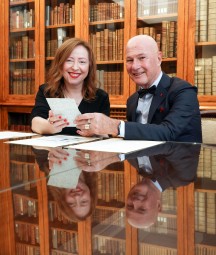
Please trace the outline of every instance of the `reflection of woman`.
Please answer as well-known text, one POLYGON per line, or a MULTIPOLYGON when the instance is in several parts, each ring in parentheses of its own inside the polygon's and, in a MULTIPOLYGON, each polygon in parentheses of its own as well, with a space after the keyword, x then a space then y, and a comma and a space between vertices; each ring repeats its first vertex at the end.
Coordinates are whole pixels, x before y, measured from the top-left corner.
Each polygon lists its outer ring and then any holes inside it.
MULTIPOLYGON (((96 72, 96 62, 90 45, 86 42, 77 38, 72 38, 67 40, 58 48, 47 77, 47 83, 40 86, 36 97, 35 104, 31 114, 31 127, 34 132, 41 134, 53 134, 60 133, 74 135, 78 133, 77 129, 74 127, 68 127, 68 120, 62 116, 56 115, 51 111, 45 98, 70 98, 74 99, 81 113, 99 112, 109 116, 110 112, 110 106, 109 97, 107 93, 101 89, 97 89, 96 72)), ((85 123, 85 129, 89 128, 89 122, 85 123)), ((81 135, 86 135, 84 131, 81 135)))
MULTIPOLYGON (((70 170, 62 171, 60 170, 64 168, 64 163, 67 162, 71 165, 73 164, 75 166, 73 158, 75 150, 71 150, 72 153, 69 154, 70 150, 65 150, 61 148, 53 148, 39 149, 33 148, 37 162, 41 171, 45 172, 46 175, 49 176, 47 188, 52 200, 56 201, 61 213, 67 220, 72 221, 77 221, 84 220, 93 213, 97 200, 97 172, 87 172, 83 171, 76 167, 74 167, 70 170), (65 177, 71 181, 71 188, 67 188, 69 184, 61 183, 61 180, 65 180, 65 177), (59 173, 52 175, 52 168, 59 168, 59 173), (50 180, 54 180, 57 185, 49 184, 50 180), (59 182, 57 181, 59 176, 59 182)), ((87 160, 84 164, 88 165, 87 160)))
POLYGON ((66 188, 61 188, 52 186, 48 186, 49 193, 52 195, 53 199, 57 202, 58 206, 61 211, 62 215, 67 219, 71 221, 77 221, 84 220, 92 214, 96 205, 97 197, 97 173, 90 173, 82 171, 79 177, 79 180, 77 184, 76 188, 72 189, 66 188))

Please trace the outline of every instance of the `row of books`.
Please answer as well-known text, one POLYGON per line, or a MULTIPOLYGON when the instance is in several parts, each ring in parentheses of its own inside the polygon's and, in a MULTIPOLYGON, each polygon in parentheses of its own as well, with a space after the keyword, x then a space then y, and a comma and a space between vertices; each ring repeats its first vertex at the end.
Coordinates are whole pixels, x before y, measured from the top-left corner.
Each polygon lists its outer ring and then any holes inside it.
POLYGON ((196 40, 198 42, 204 42, 208 41, 211 42, 215 42, 216 40, 216 30, 215 28, 216 24, 215 13, 216 15, 215 9, 216 11, 216 4, 215 0, 198 0, 200 1, 196 1, 196 40))
POLYGON ((34 94, 35 90, 35 69, 14 69, 10 74, 10 88, 9 93, 12 94, 16 94, 27 95, 34 94))
POLYGON ((104 89, 108 94, 113 95, 122 95, 123 93, 123 79, 124 79, 123 75, 123 71, 107 71, 100 69, 102 70, 97 70, 97 77, 100 83, 100 88, 104 89))
POLYGON ((90 43, 95 54, 97 61, 119 60, 123 60, 124 44, 124 29, 119 29, 113 30, 106 28, 100 31, 93 31, 90 35, 90 43))
POLYGON ((31 163, 35 162, 35 159, 33 159, 34 155, 34 153, 31 147, 32 146, 22 146, 15 144, 10 144, 10 160, 17 161, 22 161, 22 158, 23 156, 27 159, 23 162, 31 162, 31 163))
POLYGON ((28 113, 10 112, 8 114, 9 123, 8 126, 9 130, 18 131, 32 132, 30 126, 30 122, 31 122, 30 118, 30 114, 28 113))
POLYGON ((176 57, 177 55, 177 22, 173 21, 162 21, 160 30, 157 30, 156 27, 149 26, 141 27, 137 28, 137 34, 144 34, 152 36, 158 44, 158 48, 162 51, 163 55, 163 58, 168 58, 176 57))
POLYGON ((195 230, 201 232, 211 234, 216 234, 216 193, 210 192, 202 192, 199 191, 195 192, 195 230))
POLYGON ((113 118, 122 120, 126 120, 126 108, 121 108, 123 109, 119 108, 111 108, 110 112, 110 116, 113 118))
POLYGON ((68 252, 68 253, 77 254, 78 254, 78 238, 77 233, 71 232, 72 231, 67 231, 56 229, 52 229, 51 231, 52 247, 53 249, 57 249, 68 252))
POLYGON ((40 244, 39 231, 39 226, 37 225, 32 224, 25 222, 25 223, 16 221, 18 222, 15 223, 15 230, 16 236, 19 241, 19 242, 23 242, 28 243, 32 245, 35 245, 40 244))
POLYGON ((34 164, 27 164, 25 161, 24 163, 18 162, 10 162, 10 163, 11 183, 14 185, 20 184, 24 184, 24 188, 25 190, 29 190, 34 187, 36 187, 36 183, 31 181, 33 181, 36 179, 36 175, 35 171, 34 164))
POLYGON ((175 13, 177 13, 178 3, 178 1, 176 0, 171 1, 167 0, 139 0, 138 3, 138 17, 148 16, 159 15, 175 13))
POLYGON ((34 10, 32 9, 27 8, 27 6, 23 5, 22 6, 18 6, 11 8, 10 9, 10 28, 11 30, 15 29, 30 28, 34 27, 34 10))
POLYGON ((201 149, 199 159, 198 169, 197 172, 197 176, 201 178, 206 178, 212 180, 216 180, 216 154, 215 150, 211 150, 210 148, 206 147, 202 148, 201 149))
POLYGON ((112 225, 118 226, 125 227, 125 212, 126 211, 117 209, 118 210, 112 209, 108 209, 96 208, 96 209, 93 215, 92 214, 92 219, 93 225, 97 224, 112 225))
POLYGON ((21 124, 23 125, 17 124, 10 124, 9 126, 9 130, 14 131, 21 131, 28 132, 32 132, 31 128, 29 124, 21 124))
POLYGON ((124 173, 115 173, 99 172, 98 175, 98 200, 102 202, 115 202, 117 201, 122 203, 123 205, 125 201, 124 178, 124 173))
POLYGON ((197 85, 198 89, 198 94, 201 95, 216 95, 216 56, 213 56, 209 58, 199 58, 195 59, 195 85, 197 85))
POLYGON ((52 222, 60 222, 65 225, 70 225, 70 228, 76 230, 77 230, 77 226, 73 222, 68 219, 67 219, 62 215, 62 211, 60 209, 58 205, 55 201, 49 199, 48 203, 48 207, 49 221, 52 222))
POLYGON ((125 255, 126 253, 126 244, 125 240, 117 240, 105 237, 106 236, 95 235, 93 238, 93 254, 102 254, 117 255, 115 254, 121 255, 125 255))
POLYGON ((215 246, 212 246, 212 247, 208 245, 202 244, 198 244, 196 245, 195 246, 195 254, 198 255, 216 255, 216 251, 215 246))
POLYGON ((161 254, 159 255, 176 255, 178 254, 177 249, 178 248, 165 247, 159 246, 153 245, 155 244, 141 243, 140 241, 139 246, 139 254, 142 255, 161 254))
POLYGON ((13 193, 14 209, 15 213, 15 217, 18 216, 26 216, 30 218, 37 218, 38 216, 38 201, 35 199, 25 196, 23 196, 19 194, 13 193))
POLYGON ((65 24, 69 24, 74 22, 75 18, 75 8, 74 4, 68 3, 64 3, 62 2, 58 4, 60 5, 53 5, 57 3, 55 3, 54 2, 52 6, 48 5, 46 5, 45 10, 46 13, 44 14, 46 15, 45 19, 45 25, 47 26, 52 25, 65 24))
POLYGON ((40 247, 31 245, 24 244, 22 243, 18 243, 17 241, 16 246, 16 255, 38 255, 42 254, 40 252, 40 247))
POLYGON ((124 16, 124 0, 115 0, 115 2, 108 3, 108 2, 101 3, 99 2, 98 4, 90 5, 90 22, 99 21, 111 20, 122 19, 124 16))
POLYGON ((34 58, 35 56, 35 42, 33 38, 27 35, 23 36, 19 36, 15 38, 14 39, 10 44, 10 59, 21 59, 34 58))

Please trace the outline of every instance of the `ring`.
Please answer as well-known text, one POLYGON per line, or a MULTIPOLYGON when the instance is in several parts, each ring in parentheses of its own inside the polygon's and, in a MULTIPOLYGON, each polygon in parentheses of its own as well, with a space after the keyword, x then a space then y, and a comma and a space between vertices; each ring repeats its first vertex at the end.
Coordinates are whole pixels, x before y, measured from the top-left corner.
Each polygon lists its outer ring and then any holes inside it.
POLYGON ((85 159, 90 159, 90 157, 89 153, 85 153, 84 156, 85 159))
POLYGON ((88 120, 88 124, 91 124, 91 120, 89 118, 88 120))
POLYGON ((49 118, 47 119, 50 124, 53 124, 54 122, 49 120, 51 119, 49 118))
POLYGON ((90 130, 90 125, 89 124, 85 124, 84 129, 88 130, 89 128, 90 130))

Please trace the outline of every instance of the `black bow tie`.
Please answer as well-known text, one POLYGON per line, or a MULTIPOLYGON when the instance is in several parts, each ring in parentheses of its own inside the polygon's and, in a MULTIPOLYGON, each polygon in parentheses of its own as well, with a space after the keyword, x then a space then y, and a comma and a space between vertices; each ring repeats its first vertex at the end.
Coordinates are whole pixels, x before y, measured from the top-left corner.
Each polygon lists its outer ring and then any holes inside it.
POLYGON ((140 98, 141 98, 145 95, 149 93, 154 95, 155 94, 156 86, 154 85, 150 87, 151 88, 145 89, 143 88, 138 91, 139 97, 140 98))

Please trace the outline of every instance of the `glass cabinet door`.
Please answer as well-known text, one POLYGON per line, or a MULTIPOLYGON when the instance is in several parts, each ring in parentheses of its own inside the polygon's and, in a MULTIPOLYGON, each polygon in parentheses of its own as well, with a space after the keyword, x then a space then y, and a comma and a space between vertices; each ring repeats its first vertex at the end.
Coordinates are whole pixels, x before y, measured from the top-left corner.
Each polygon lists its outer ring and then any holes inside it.
POLYGON ((196 45, 195 46, 195 83, 198 88, 198 93, 201 103, 202 104, 207 101, 214 103, 216 98, 216 63, 216 17, 215 19, 216 11, 216 0, 196 0, 196 22, 195 41, 196 45))
POLYGON ((10 0, 8 4, 9 4, 8 12, 9 16, 9 26, 8 39, 8 52, 9 66, 8 79, 4 79, 8 82, 8 86, 5 90, 6 99, 8 96, 14 99, 14 96, 18 101, 22 96, 34 95, 35 92, 36 76, 37 78, 36 71, 37 66, 36 57, 38 54, 37 31, 36 33, 35 27, 38 21, 38 5, 37 1, 32 0, 24 1, 20 1, 10 0))
POLYGON ((44 79, 46 72, 50 66, 52 60, 58 47, 67 39, 75 36, 75 14, 76 16, 75 7, 75 0, 70 0, 64 1, 58 0, 52 1, 54 0, 44 0, 44 15, 43 20, 45 27, 44 36, 45 36, 44 40, 44 44, 45 53, 44 51, 45 59, 45 66, 40 68, 45 72, 44 79))
POLYGON ((215 162, 216 158, 216 152, 214 147, 204 146, 201 149, 198 169, 197 174, 197 182, 195 182, 194 197, 195 219, 195 254, 198 255, 212 254, 216 254, 216 187, 216 166, 215 162))
POLYGON ((105 1, 90 0, 87 7, 89 12, 89 27, 86 35, 93 49, 97 63, 97 77, 99 82, 98 86, 108 92, 111 100, 111 104, 125 104, 128 94, 128 85, 126 81, 124 66, 124 47, 128 32, 129 26, 126 27, 127 18, 129 17, 125 10, 128 4, 128 11, 129 9, 129 0, 105 1))
POLYGON ((178 13, 178 0, 156 0, 152 1, 148 0, 137 0, 137 11, 136 30, 133 32, 136 34, 144 34, 152 36, 156 40, 158 47, 162 52, 163 61, 162 62, 162 70, 170 76, 176 76, 177 70, 177 35, 178 13))
POLYGON ((122 162, 112 164, 102 171, 98 172, 97 177, 97 182, 95 183, 95 187, 97 196, 97 200, 96 207, 92 215, 92 254, 126 254, 126 243, 125 210, 125 184, 124 165, 122 162))

